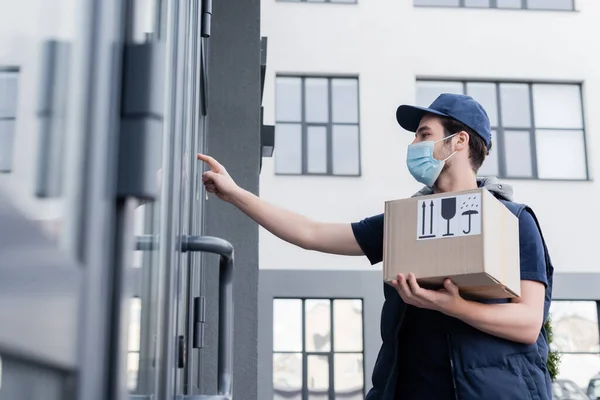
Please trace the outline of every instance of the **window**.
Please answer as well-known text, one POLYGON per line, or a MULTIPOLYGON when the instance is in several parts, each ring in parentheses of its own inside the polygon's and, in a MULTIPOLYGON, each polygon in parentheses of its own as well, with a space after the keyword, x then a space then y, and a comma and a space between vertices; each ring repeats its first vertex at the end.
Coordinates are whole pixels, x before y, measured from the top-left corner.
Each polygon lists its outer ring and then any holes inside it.
POLYGON ((525 83, 470 81, 432 81, 422 80, 417 82, 417 105, 428 106, 442 92, 464 93, 469 95, 482 104, 489 116, 492 132, 492 149, 478 172, 482 176, 491 175, 503 178, 584 180, 588 179, 585 138, 580 84, 525 83))
POLYGON ((551 10, 570 11, 574 11, 574 0, 414 0, 414 6, 420 6, 443 7, 484 8, 509 9, 551 10))
POLYGON ((138 383, 138 376, 140 356, 140 335, 141 313, 141 299, 137 297, 131 298, 130 308, 128 338, 127 365, 127 384, 128 390, 132 391, 136 390, 138 383))
POLYGON ((358 299, 275 299, 273 303, 273 400, 332 400, 341 398, 351 400, 364 399, 363 325, 362 300, 358 299))
POLYGON ((276 104, 275 159, 275 170, 277 174, 302 175, 322 175, 355 176, 360 175, 360 154, 358 92, 358 78, 289 77, 277 77, 276 82, 276 104))
POLYGON ((562 382, 560 387, 555 387, 555 390, 567 391, 569 386, 575 385, 585 392, 591 385, 591 390, 595 389, 596 380, 600 378, 600 327, 599 322, 600 302, 590 301, 552 301, 550 313, 554 337, 552 347, 561 353, 561 359, 558 380, 571 382, 562 382))
POLYGON ((18 69, 0 69, 0 172, 10 172, 12 168, 13 150, 17 109, 18 79, 18 69))
POLYGON ((279 0, 277 1, 290 2, 298 2, 317 3, 327 3, 348 4, 356 4, 358 0, 279 0))

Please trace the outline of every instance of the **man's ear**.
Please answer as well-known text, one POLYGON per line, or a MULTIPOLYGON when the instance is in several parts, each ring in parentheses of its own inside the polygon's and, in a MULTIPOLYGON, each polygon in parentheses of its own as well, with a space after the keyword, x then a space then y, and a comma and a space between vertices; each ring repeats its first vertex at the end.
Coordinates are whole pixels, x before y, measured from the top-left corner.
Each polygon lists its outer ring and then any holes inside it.
POLYGON ((456 151, 460 151, 466 149, 468 149, 469 145, 469 138, 470 140, 469 134, 465 131, 461 131, 455 136, 457 137, 456 144, 456 151))

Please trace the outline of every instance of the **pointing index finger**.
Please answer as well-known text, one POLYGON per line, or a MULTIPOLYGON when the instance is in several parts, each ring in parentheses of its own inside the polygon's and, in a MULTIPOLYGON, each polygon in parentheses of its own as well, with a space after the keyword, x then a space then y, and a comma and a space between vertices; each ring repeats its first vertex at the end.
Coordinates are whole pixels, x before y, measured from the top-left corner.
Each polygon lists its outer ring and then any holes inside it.
POLYGON ((197 155, 197 159, 202 161, 208 164, 212 171, 217 173, 221 171, 221 166, 213 157, 206 155, 198 153, 197 155))

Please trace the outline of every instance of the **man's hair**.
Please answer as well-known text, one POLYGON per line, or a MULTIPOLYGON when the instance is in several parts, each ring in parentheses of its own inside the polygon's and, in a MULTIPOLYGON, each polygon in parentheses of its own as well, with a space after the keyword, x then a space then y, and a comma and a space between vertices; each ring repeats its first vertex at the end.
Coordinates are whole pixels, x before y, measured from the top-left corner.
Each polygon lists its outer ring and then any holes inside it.
POLYGON ((451 118, 443 117, 441 119, 441 123, 444 129, 444 135, 447 137, 453 134, 464 131, 469 135, 469 157, 472 169, 476 174, 483 163, 488 152, 485 142, 475 131, 458 121, 451 118))

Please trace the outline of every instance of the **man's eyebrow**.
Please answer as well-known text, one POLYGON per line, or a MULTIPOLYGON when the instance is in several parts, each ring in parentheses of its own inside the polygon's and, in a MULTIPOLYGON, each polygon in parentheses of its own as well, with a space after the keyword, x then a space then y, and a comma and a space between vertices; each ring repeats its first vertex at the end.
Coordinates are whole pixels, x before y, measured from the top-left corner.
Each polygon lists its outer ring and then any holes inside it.
POLYGON ((431 129, 427 126, 421 126, 423 127, 419 127, 416 132, 417 134, 419 133, 423 133, 421 132, 429 130, 431 129))

